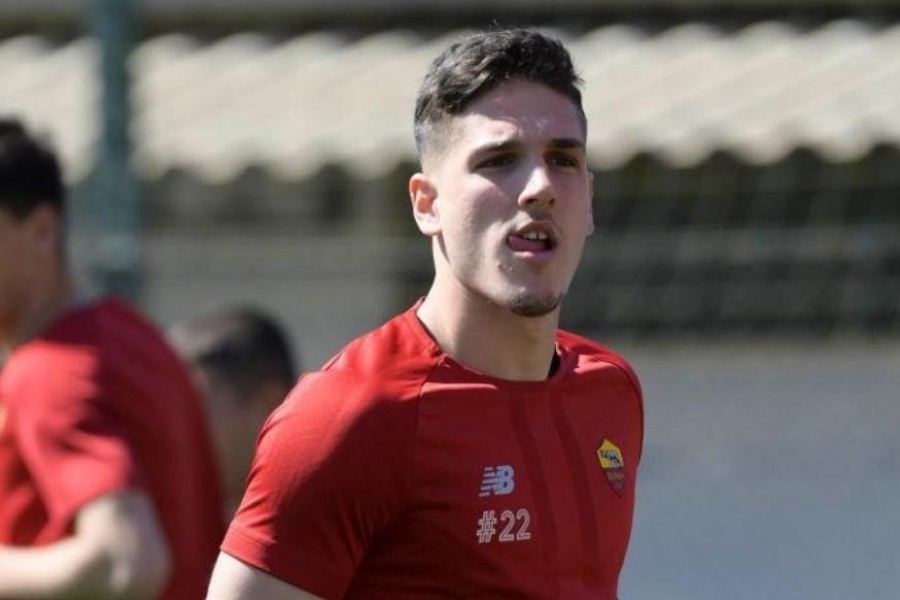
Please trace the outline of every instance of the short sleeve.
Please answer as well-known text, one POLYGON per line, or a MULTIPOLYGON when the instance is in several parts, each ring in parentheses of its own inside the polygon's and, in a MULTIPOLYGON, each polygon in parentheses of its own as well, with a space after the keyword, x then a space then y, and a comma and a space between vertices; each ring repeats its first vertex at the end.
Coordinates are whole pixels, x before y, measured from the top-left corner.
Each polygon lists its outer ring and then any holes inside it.
POLYGON ((415 438, 416 402, 404 399, 386 385, 360 381, 344 373, 328 372, 306 375, 284 403, 270 418, 261 432, 245 495, 221 548, 230 555, 306 591, 330 599, 341 599, 370 547, 403 511, 415 438))
POLYGON ((81 507, 105 493, 140 484, 140 476, 136 469, 133 450, 121 430, 115 415, 114 398, 109 398, 102 384, 95 357, 86 350, 53 352, 31 352, 9 367, 14 371, 4 378, 3 396, 10 401, 10 417, 21 457, 32 477, 52 521, 69 525, 81 507))

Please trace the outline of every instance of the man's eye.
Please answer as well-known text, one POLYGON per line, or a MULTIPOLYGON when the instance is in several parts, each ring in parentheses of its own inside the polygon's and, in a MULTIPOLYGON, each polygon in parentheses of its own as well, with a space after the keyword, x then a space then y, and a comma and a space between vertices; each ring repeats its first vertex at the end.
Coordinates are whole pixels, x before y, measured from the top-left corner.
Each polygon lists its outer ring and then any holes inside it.
POLYGON ((552 154, 548 159, 548 161, 551 165, 563 167, 575 167, 579 165, 579 161, 576 157, 563 153, 559 153, 557 154, 552 154))
POLYGON ((486 158, 477 163, 477 168, 493 168, 505 166, 513 163, 513 157, 509 155, 497 155, 486 158))

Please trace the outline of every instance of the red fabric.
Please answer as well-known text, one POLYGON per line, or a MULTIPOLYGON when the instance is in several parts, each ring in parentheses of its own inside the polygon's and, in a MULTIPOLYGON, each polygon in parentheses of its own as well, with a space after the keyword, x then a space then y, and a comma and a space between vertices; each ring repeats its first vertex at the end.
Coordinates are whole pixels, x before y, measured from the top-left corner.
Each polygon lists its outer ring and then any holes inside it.
POLYGON ((558 337, 559 368, 548 381, 533 383, 503 381, 470 371, 443 354, 421 326, 412 309, 373 332, 355 340, 320 372, 306 375, 265 426, 260 437, 247 492, 222 545, 224 551, 295 586, 328 599, 414 599, 450 598, 614 600, 631 527, 636 472, 643 436, 642 396, 633 372, 620 357, 593 343, 562 331, 558 337), (619 469, 603 469, 596 453, 606 439, 620 449, 624 465, 619 469))
POLYGON ((75 309, 57 320, 44 334, 16 349, 5 363, 0 379, 0 544, 37 547, 58 541, 72 534, 74 516, 83 505, 106 493, 136 486, 146 491, 154 502, 172 551, 174 572, 162 600, 194 600, 203 597, 222 532, 219 483, 201 404, 184 368, 154 328, 123 303, 110 299, 75 309))

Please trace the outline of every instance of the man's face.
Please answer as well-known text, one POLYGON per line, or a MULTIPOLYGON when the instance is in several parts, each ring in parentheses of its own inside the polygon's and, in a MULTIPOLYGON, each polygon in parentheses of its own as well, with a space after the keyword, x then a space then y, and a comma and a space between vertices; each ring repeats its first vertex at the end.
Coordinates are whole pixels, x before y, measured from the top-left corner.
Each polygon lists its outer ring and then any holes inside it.
POLYGON ((567 97, 543 85, 518 80, 503 83, 475 101, 464 114, 452 119, 444 149, 425 160, 425 171, 435 190, 434 212, 436 229, 433 233, 451 273, 465 294, 475 294, 522 315, 537 316, 556 310, 573 277, 587 236, 593 232, 591 177, 586 166, 584 128, 575 104, 567 97))
POLYGON ((215 445, 227 501, 235 509, 243 493, 254 452, 256 438, 265 420, 286 395, 288 390, 274 382, 263 383, 250 395, 244 395, 233 383, 198 365, 191 365, 191 375, 205 402, 214 444, 215 445))
POLYGON ((214 374, 198 366, 193 366, 191 370, 194 381, 206 404, 210 427, 213 434, 213 441, 218 453, 218 458, 226 493, 229 497, 239 495, 243 487, 252 455, 256 423, 248 423, 246 413, 249 400, 242 398, 235 387, 214 374))
POLYGON ((20 321, 29 301, 32 277, 40 267, 41 251, 41 236, 37 229, 39 216, 37 210, 22 219, 15 218, 8 210, 0 208, 0 336, 5 337, 15 333, 20 321))

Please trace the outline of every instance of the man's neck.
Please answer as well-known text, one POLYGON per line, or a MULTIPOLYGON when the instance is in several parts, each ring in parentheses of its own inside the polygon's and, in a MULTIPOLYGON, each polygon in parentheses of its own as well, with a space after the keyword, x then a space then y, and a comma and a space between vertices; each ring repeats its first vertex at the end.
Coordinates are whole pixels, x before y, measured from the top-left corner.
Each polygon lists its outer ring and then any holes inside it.
POLYGON ((541 317, 525 317, 514 314, 510 309, 469 293, 450 297, 433 288, 417 311, 417 315, 444 352, 460 363, 482 373, 503 379, 519 381, 537 381, 546 379, 551 370, 555 353, 555 339, 558 322, 558 309, 541 317))
POLYGON ((14 349, 40 334, 63 312, 73 303, 75 295, 74 289, 68 276, 64 275, 50 282, 34 293, 23 310, 15 326, 3 336, 3 343, 11 349, 14 349))

